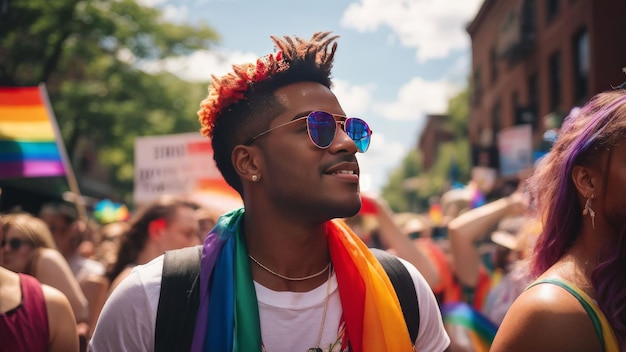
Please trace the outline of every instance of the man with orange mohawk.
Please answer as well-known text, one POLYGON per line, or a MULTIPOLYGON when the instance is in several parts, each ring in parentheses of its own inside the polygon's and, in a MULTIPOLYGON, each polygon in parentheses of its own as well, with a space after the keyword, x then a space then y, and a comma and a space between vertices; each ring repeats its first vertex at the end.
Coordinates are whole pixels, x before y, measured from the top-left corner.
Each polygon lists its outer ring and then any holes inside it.
POLYGON ((201 249, 201 259, 193 279, 195 286, 183 287, 195 303, 165 304, 170 285, 164 283, 169 259, 184 252, 169 252, 148 264, 137 267, 112 295, 104 308, 91 343, 91 351, 141 351, 164 350, 162 341, 176 350, 209 351, 365 351, 444 351, 449 344, 434 295, 419 272, 404 260, 399 262, 402 270, 406 270, 411 293, 416 296, 419 315, 406 317, 407 322, 416 319, 419 326, 413 337, 402 310, 400 297, 385 270, 373 254, 340 219, 355 215, 361 207, 359 188, 359 166, 355 155, 368 149, 372 132, 363 119, 347 117, 332 91, 330 75, 337 44, 332 33, 320 32, 308 40, 297 37, 271 37, 278 50, 252 63, 233 67, 233 72, 221 77, 214 77, 207 98, 202 102, 199 114, 203 134, 212 139, 215 161, 226 181, 242 195, 244 207, 222 216, 208 235, 201 249), (191 324, 183 323, 173 328, 163 328, 165 311, 173 307, 180 314, 193 316, 191 324))

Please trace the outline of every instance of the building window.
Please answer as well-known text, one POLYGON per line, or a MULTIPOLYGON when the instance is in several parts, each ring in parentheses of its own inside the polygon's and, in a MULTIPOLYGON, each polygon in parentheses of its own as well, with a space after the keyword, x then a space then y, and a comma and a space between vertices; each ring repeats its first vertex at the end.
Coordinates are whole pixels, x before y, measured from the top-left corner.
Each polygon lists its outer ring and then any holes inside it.
POLYGON ((540 99, 539 82, 537 73, 532 73, 528 78, 527 83, 528 97, 527 106, 528 110, 534 117, 533 125, 533 129, 537 129, 537 118, 539 110, 540 99))
POLYGON ((502 112, 501 103, 502 102, 498 101, 494 104, 492 112, 492 144, 494 142, 493 141, 497 141, 497 135, 500 130, 501 130, 502 122, 502 112))
POLYGON ((549 23, 558 15, 559 9, 559 1, 561 0, 547 0, 545 1, 546 7, 546 17, 547 23, 549 23))
POLYGON ((515 113, 517 109, 518 109, 520 105, 519 100, 519 93, 516 91, 515 90, 512 94, 511 99, 513 110, 514 115, 512 116, 515 116, 515 113))
POLYGON ((497 55, 495 46, 493 47, 490 52, 490 69, 491 81, 492 83, 496 81, 498 77, 498 76, 497 55))
POLYGON ((587 99, 588 91, 588 81, 590 61, 589 48, 589 37, 586 29, 582 29, 573 38, 574 74, 574 101, 577 103, 581 103, 587 99))
POLYGON ((528 94, 528 105, 536 109, 538 109, 540 101, 539 100, 540 96, 538 76, 537 73, 532 73, 528 78, 527 84, 528 94))
POLYGON ((549 73, 550 95, 550 106, 551 112, 558 111, 561 104, 562 94, 562 87, 561 64, 561 57, 560 52, 556 52, 549 57, 549 61, 548 65, 549 73))
POLYGON ((472 82, 473 87, 472 88, 471 102, 473 106, 479 106, 482 98, 482 91, 481 72, 479 68, 476 68, 473 73, 472 82))

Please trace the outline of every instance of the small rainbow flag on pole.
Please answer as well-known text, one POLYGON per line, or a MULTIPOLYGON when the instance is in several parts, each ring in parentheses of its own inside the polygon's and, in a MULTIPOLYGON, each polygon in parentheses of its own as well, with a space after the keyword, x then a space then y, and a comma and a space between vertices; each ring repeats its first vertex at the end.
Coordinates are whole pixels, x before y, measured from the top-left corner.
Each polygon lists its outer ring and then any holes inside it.
POLYGON ((48 100, 44 85, 37 87, 0 87, 0 179, 22 177, 26 178, 35 177, 63 176, 67 174, 66 168, 67 162, 65 157, 66 153, 55 118, 48 100))

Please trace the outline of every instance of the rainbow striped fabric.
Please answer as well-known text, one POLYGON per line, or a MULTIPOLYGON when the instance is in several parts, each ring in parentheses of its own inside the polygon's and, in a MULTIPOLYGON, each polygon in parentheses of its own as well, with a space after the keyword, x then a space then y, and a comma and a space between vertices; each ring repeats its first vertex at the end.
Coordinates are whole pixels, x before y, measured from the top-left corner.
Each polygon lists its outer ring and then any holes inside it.
MULTIPOLYGON (((200 301, 192 346, 193 352, 218 351, 261 351, 262 342, 257 300, 245 244, 241 231, 244 209, 240 208, 222 216, 205 241, 202 254, 200 280, 200 301)), ((335 220, 327 223, 326 229, 332 262, 335 269, 344 316, 352 351, 357 352, 412 351, 412 344, 394 288, 384 270, 370 251, 342 221, 335 220)))
MULTIPOLYGON (((465 302, 450 302, 442 305, 441 308, 444 324, 449 325, 455 325, 465 328, 462 330, 456 329, 452 329, 453 334, 457 334, 461 333, 466 334, 465 338, 469 337, 472 347, 475 352, 488 352, 497 332, 498 327, 479 311, 465 302)), ((450 336, 452 340, 455 336, 450 336)))
POLYGON ((65 171, 55 132, 53 117, 48 112, 43 88, 37 87, 0 87, 0 178, 60 176, 65 175, 65 171))

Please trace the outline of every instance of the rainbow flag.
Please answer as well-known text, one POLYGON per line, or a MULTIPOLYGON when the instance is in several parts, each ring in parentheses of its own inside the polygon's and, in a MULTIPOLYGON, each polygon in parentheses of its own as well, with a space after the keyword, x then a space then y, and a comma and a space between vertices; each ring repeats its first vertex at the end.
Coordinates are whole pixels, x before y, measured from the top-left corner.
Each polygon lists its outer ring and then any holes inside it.
POLYGON ((66 174, 60 146, 57 144, 58 128, 47 99, 44 86, 38 87, 0 87, 0 178, 35 177, 61 176, 66 174))
POLYGON ((444 324, 457 326, 462 328, 461 330, 457 329, 451 329, 455 335, 465 333, 471 342, 474 352, 488 352, 497 332, 498 327, 484 315, 465 302, 451 302, 445 303, 441 306, 441 311, 444 324))

